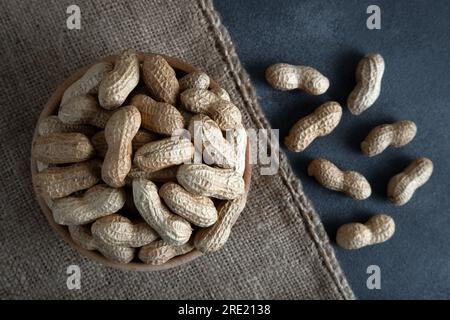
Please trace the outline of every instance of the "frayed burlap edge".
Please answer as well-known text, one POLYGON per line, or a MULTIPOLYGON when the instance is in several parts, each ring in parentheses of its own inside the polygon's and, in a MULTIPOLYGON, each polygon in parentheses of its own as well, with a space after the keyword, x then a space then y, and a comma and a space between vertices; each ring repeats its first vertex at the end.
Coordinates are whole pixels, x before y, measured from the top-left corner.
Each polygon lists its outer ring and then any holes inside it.
MULTIPOLYGON (((355 299, 355 296, 348 283, 335 256, 327 235, 319 218, 312 204, 303 192, 299 181, 293 172, 283 152, 280 152, 280 175, 291 194, 294 202, 298 206, 291 211, 298 213, 295 217, 300 223, 304 223, 309 234, 317 248, 319 254, 322 258, 326 267, 335 283, 336 291, 345 299, 355 299)), ((212 0, 197 0, 202 13, 215 39, 217 49, 222 56, 224 61, 228 66, 237 89, 241 93, 248 112, 259 128, 270 128, 269 124, 258 105, 256 93, 251 83, 248 75, 242 67, 228 32, 222 23, 216 11, 213 6, 212 0)))

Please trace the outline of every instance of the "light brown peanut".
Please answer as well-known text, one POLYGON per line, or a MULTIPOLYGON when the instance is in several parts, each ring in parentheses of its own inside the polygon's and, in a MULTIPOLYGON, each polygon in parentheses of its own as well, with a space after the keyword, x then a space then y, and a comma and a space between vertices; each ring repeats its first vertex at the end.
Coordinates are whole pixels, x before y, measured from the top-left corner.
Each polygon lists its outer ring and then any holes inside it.
POLYGON ((245 185, 244 180, 241 175, 237 173, 232 169, 224 169, 211 167, 203 164, 184 164, 178 169, 177 178, 178 182, 189 192, 198 195, 227 200, 235 199, 245 193, 245 185))
POLYGON ((156 185, 151 181, 143 179, 134 179, 132 184, 133 188, 133 192, 134 202, 139 212, 146 222, 158 233, 161 238, 169 244, 176 245, 187 243, 192 233, 191 225, 185 219, 170 212, 165 205, 161 202, 156 185))
POLYGON ((312 95, 319 95, 325 93, 328 89, 330 84, 327 78, 314 68, 306 66, 300 66, 283 63, 278 63, 271 66, 266 70, 265 75, 266 79, 270 85, 274 88, 285 91, 286 90, 300 89, 312 95))
MULTIPOLYGON (((156 135, 143 129, 139 129, 138 131, 132 140, 132 148, 133 152, 134 152, 141 147, 146 144, 153 141, 157 140, 156 135)), ((104 158, 106 154, 108 147, 104 133, 104 131, 100 131, 91 137, 91 142, 98 156, 104 158)))
POLYGON ((154 54, 147 54, 144 59, 143 66, 142 65, 144 83, 152 95, 156 100, 175 105, 179 91, 179 84, 174 70, 162 56, 154 54))
POLYGON ((304 150, 317 138, 330 134, 336 127, 339 123, 342 116, 342 107, 336 102, 331 101, 323 104, 317 108, 314 112, 307 116, 300 119, 291 129, 284 141, 288 149, 295 152, 300 152, 304 150))
POLYGON ((160 236, 144 221, 132 222, 127 218, 118 214, 112 214, 98 219, 91 225, 91 230, 93 237, 113 246, 140 247, 148 244, 156 240, 160 236))
POLYGON ((173 258, 187 253, 193 250, 194 248, 191 243, 186 243, 182 245, 178 246, 171 245, 167 243, 162 240, 158 240, 142 247, 139 251, 138 256, 140 260, 147 264, 152 265, 161 265, 173 258))
POLYGON ((81 133, 89 137, 95 133, 96 129, 90 125, 86 125, 68 124, 64 123, 59 119, 57 115, 51 115, 42 120, 39 124, 38 130, 38 134, 42 136, 49 135, 55 133, 69 133, 74 132, 81 133))
POLYGON ((104 160, 102 168, 102 179, 109 185, 113 187, 121 187, 125 185, 125 179, 131 168, 132 162, 132 141, 140 126, 141 120, 140 114, 136 107, 132 106, 127 106, 121 108, 115 112, 108 122, 105 128, 105 137, 108 147, 104 160))
POLYGON ((184 129, 184 119, 180 111, 170 104, 163 102, 158 102, 147 96, 139 93, 132 98, 131 104, 137 107, 141 114, 142 122, 142 127, 151 131, 165 135, 172 135, 176 130, 184 129))
POLYGON ((107 122, 111 116, 113 112, 102 109, 98 104, 97 100, 93 97, 89 95, 83 96, 76 96, 60 107, 58 114, 59 119, 64 123, 72 125, 92 125, 100 128, 104 128, 107 122))
POLYGON ((126 178, 126 185, 131 185, 133 179, 137 179, 142 178, 156 182, 165 182, 176 181, 176 174, 179 166, 173 166, 169 167, 156 171, 145 171, 140 169, 136 166, 132 166, 132 167, 126 178))
POLYGON ((87 250, 97 250, 106 258, 114 262, 121 263, 129 263, 134 257, 135 249, 130 247, 109 245, 93 237, 91 232, 89 226, 85 225, 75 226, 77 225, 72 225, 67 228, 69 228, 69 232, 74 242, 78 244, 82 247, 87 250))
POLYGON ((194 239, 194 246, 203 253, 216 251, 223 247, 230 235, 232 227, 233 227, 244 208, 246 203, 246 198, 247 194, 243 194, 235 200, 227 201, 219 207, 218 220, 215 224, 207 228, 198 230, 194 239))
POLYGON ((80 133, 55 133, 45 136, 39 136, 34 140, 32 154, 35 159, 46 163, 57 164, 61 164, 85 161, 95 156, 95 151, 88 137, 80 133))
POLYGON ((117 108, 122 105, 132 90, 136 87, 139 82, 139 61, 136 52, 130 48, 121 53, 115 62, 114 69, 106 74, 100 84, 98 91, 98 97, 100 105, 105 109, 112 110, 117 108))
POLYGON ((380 95, 381 87, 381 82, 385 68, 384 58, 379 54, 375 54, 371 53, 364 57, 359 63, 355 73, 357 84, 353 91, 350 94, 347 100, 347 104, 350 111, 353 115, 358 115, 372 106, 380 95))
POLYGON ((87 70, 83 76, 66 89, 62 97, 61 101, 61 105, 65 104, 74 97, 79 96, 83 96, 89 94, 93 94, 97 93, 99 85, 105 75, 113 69, 112 64, 107 62, 101 62, 94 65, 87 70))
POLYGON ((308 166, 308 176, 314 176, 321 185, 331 190, 342 192, 348 195, 354 199, 361 200, 368 198, 371 194, 371 189, 370 185, 364 176, 354 171, 342 171, 332 163, 325 159, 315 159, 308 166))
POLYGON ((159 190, 159 194, 171 211, 184 218, 191 223, 200 227, 208 227, 215 223, 217 219, 217 211, 212 200, 210 198, 191 194, 182 187, 176 183, 168 182, 163 185, 159 190))
POLYGON ((387 192, 389 200, 396 205, 400 206, 406 204, 412 197, 416 190, 427 182, 431 176, 433 171, 433 164, 431 160, 424 157, 422 157, 415 160, 402 172, 392 177, 388 184, 387 192))
POLYGON ((62 225, 80 225, 92 222, 101 217, 107 216, 120 210, 124 205, 126 197, 123 189, 112 188, 106 185, 100 184, 102 185, 96 185, 87 190, 82 197, 67 197, 55 200, 52 205, 51 208, 55 222, 62 225))
POLYGON ((34 182, 38 191, 52 198, 61 198, 69 195, 77 191, 87 189, 98 183, 101 178, 100 172, 101 162, 95 159, 68 166, 58 167, 50 167, 34 175, 34 182))
POLYGON ((189 131, 192 139, 193 139, 196 150, 202 154, 204 162, 209 165, 216 165, 223 168, 234 168, 236 163, 236 154, 232 144, 231 144, 224 138, 221 130, 217 124, 209 117, 203 114, 197 114, 191 118, 189 125, 189 131))
POLYGON ((137 150, 134 159, 134 164, 138 166, 142 170, 152 172, 160 170, 168 167, 182 164, 191 160, 194 152, 194 147, 190 141, 183 137, 170 137, 172 138, 167 138, 157 141, 148 143, 137 150))
POLYGON ((394 123, 379 125, 371 130, 371 131, 361 144, 361 149, 364 154, 370 157, 377 155, 381 153, 390 146, 398 148, 403 146, 412 141, 416 134, 417 128, 414 122, 406 120, 394 123))
POLYGON ((366 223, 351 223, 343 225, 337 230, 336 240, 337 244, 343 248, 350 250, 357 249, 370 245, 384 242, 391 238, 395 232, 395 222, 390 216, 383 214, 377 214, 369 219, 366 223))
POLYGON ((195 71, 186 75, 179 80, 180 91, 184 91, 184 90, 192 88, 201 89, 208 89, 208 88, 210 84, 210 80, 209 76, 205 73, 200 71, 195 71))
POLYGON ((242 127, 242 117, 238 108, 229 101, 224 100, 220 98, 213 92, 202 89, 187 89, 181 93, 180 98, 182 104, 188 111, 196 113, 204 113, 217 123, 222 130, 227 130, 242 127))

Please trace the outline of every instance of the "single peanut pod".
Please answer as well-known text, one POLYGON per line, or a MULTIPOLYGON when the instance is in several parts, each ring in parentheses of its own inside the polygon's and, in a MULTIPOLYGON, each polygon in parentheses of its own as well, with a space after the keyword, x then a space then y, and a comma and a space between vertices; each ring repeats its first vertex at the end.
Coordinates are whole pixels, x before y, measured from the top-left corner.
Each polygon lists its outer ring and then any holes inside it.
POLYGON ((147 96, 142 94, 138 94, 133 97, 131 103, 132 104, 137 107, 141 114, 142 122, 142 127, 151 131, 165 135, 172 135, 177 130, 184 128, 184 118, 178 109, 168 103, 158 102, 147 96))
POLYGON ((194 147, 188 139, 181 137, 172 137, 149 143, 136 150, 134 160, 134 164, 138 166, 142 170, 152 172, 160 170, 168 167, 182 164, 191 160, 194 152, 194 147))
POLYGON ((178 182, 189 192, 198 195, 217 198, 218 199, 230 200, 235 199, 245 193, 245 185, 243 177, 232 169, 223 169, 211 167, 203 164, 184 164, 178 169, 177 176, 178 182))
POLYGON ((127 247, 121 246, 115 246, 109 245, 103 242, 98 240, 93 237, 91 232, 89 226, 85 225, 79 226, 72 225, 67 228, 69 228, 69 232, 74 242, 78 244, 85 249, 90 250, 97 250, 106 258, 111 261, 119 263, 128 263, 132 261, 135 253, 135 249, 127 247))
POLYGON ((90 94, 96 94, 98 90, 98 87, 104 76, 113 69, 113 65, 108 62, 101 62, 94 65, 88 69, 82 77, 67 88, 64 93, 61 100, 61 105, 65 104, 74 97, 78 96, 82 96, 90 94))
POLYGON ((141 261, 147 264, 152 265, 160 265, 164 264, 168 261, 173 258, 187 253, 193 250, 195 248, 189 242, 179 246, 171 245, 167 243, 162 240, 158 240, 151 243, 142 247, 139 251, 138 256, 141 261))
POLYGON ((201 89, 208 89, 208 88, 210 84, 210 80, 209 76, 205 73, 200 71, 196 71, 189 73, 183 77, 179 80, 180 91, 184 91, 184 90, 192 88, 201 89))
POLYGON ((132 247, 140 247, 148 244, 156 240, 160 236, 144 221, 132 222, 127 218, 118 214, 112 214, 98 219, 91 225, 91 230, 93 237, 102 241, 110 245, 132 247))
POLYGON ((231 144, 224 138, 221 130, 217 124, 209 117, 203 114, 197 114, 190 119, 189 130, 191 137, 193 140, 197 151, 203 154, 204 162, 209 165, 216 165, 223 168, 234 168, 236 162, 235 151, 232 144, 231 144))
POLYGON ((385 68, 384 58, 379 54, 370 53, 360 61, 358 65, 355 73, 357 84, 353 91, 350 94, 347 100, 347 104, 350 111, 353 115, 358 115, 372 106, 380 95, 381 87, 381 82, 385 68))
POLYGON ((377 155, 383 152, 386 148, 390 146, 398 148, 403 146, 412 141, 416 134, 417 128, 414 122, 405 120, 394 123, 379 125, 371 130, 371 131, 361 144, 361 149, 364 154, 370 157, 377 155))
POLYGON ((82 197, 67 197, 55 200, 51 208, 55 222, 61 225, 80 225, 92 222, 99 218, 109 215, 118 211, 124 206, 126 198, 124 190, 113 188, 103 185, 97 185, 87 190, 82 197))
POLYGON ((139 82, 139 61, 136 52, 132 49, 127 49, 120 54, 115 63, 114 69, 106 74, 100 84, 98 92, 99 103, 104 109, 112 110, 117 108, 122 105, 132 90, 136 87, 139 82))
POLYGON ((37 136, 33 144, 33 157, 40 161, 53 164, 61 164, 85 161, 95 156, 95 151, 88 137, 80 133, 55 133, 45 136, 37 136))
POLYGON ((387 192, 389 200, 396 205, 400 206, 406 204, 412 197, 416 190, 427 182, 431 176, 433 171, 433 164, 431 160, 424 157, 422 157, 415 160, 402 172, 392 177, 388 184, 387 192))
POLYGON ((210 227, 198 230, 196 234, 195 233, 194 244, 195 248, 204 253, 216 251, 223 247, 230 235, 232 227, 233 227, 244 208, 246 204, 247 194, 243 194, 235 200, 231 200, 226 202, 219 208, 218 219, 216 223, 210 227))
POLYGON ((147 54, 144 59, 143 66, 142 65, 144 83, 152 95, 156 100, 168 103, 174 105, 176 102, 179 91, 179 84, 174 70, 162 56, 154 54, 147 54))
POLYGON ((136 166, 132 166, 132 167, 126 178, 126 185, 131 186, 133 179, 137 179, 141 178, 155 182, 165 182, 176 181, 176 174, 179 166, 174 166, 165 168, 157 171, 145 171, 140 169, 136 166))
POLYGON ((228 92, 224 89, 220 87, 212 87, 210 91, 216 94, 220 99, 225 100, 231 102, 231 99, 228 92))
POLYGON ((210 105, 206 113, 210 118, 216 122, 219 127, 223 130, 229 130, 242 127, 242 116, 240 110, 232 103, 228 101, 224 100, 218 100, 210 105))
POLYGON ((104 128, 107 122, 111 116, 113 112, 102 109, 98 104, 97 100, 93 97, 89 95, 83 96, 77 96, 71 99, 60 107, 58 114, 59 119, 64 123, 72 125, 92 125, 100 128, 104 128))
POLYGON ((331 101, 325 103, 320 106, 312 113, 302 118, 292 127, 284 141, 288 149, 295 152, 300 152, 304 150, 317 138, 330 134, 336 127, 339 123, 342 116, 342 108, 337 102, 331 101))
POLYGON ((191 223, 200 227, 208 227, 215 223, 217 219, 217 211, 212 200, 207 197, 194 195, 189 193, 182 187, 176 183, 168 182, 163 185, 159 190, 159 194, 171 211, 184 218, 191 223))
POLYGON ((39 123, 38 130, 38 134, 42 136, 49 135, 55 133, 65 133, 78 132, 90 137, 94 134, 96 130, 94 127, 87 125, 68 124, 64 123, 56 115, 52 115, 45 118, 39 123))
POLYGON ((300 89, 312 95, 319 95, 325 93, 328 89, 330 84, 327 78, 314 68, 306 66, 299 66, 282 63, 277 63, 266 69, 265 76, 269 84, 274 88, 285 91, 286 90, 300 89))
POLYGON ((187 243, 192 233, 192 229, 189 223, 185 219, 170 212, 165 205, 161 202, 156 185, 151 181, 143 179, 134 179, 132 184, 133 186, 133 192, 134 202, 139 212, 145 221, 158 233, 161 238, 169 244, 176 245, 187 243))
POLYGON ((102 180, 112 187, 121 187, 125 185, 125 179, 131 168, 132 160, 132 140, 136 134, 140 126, 141 120, 140 114, 136 107, 132 106, 126 106, 115 112, 108 122, 105 128, 105 138, 108 145, 108 149, 105 156, 102 168, 102 180))
POLYGON ((98 160, 94 159, 68 166, 58 167, 51 167, 35 174, 34 179, 35 186, 39 192, 53 199, 67 196, 77 191, 87 189, 93 186, 99 182, 101 178, 100 172, 101 162, 98 160))
POLYGON ((337 232, 336 239, 337 244, 343 248, 350 250, 357 249, 370 245, 384 242, 391 238, 395 232, 395 222, 390 216, 383 214, 377 214, 369 219, 365 224, 357 223, 352 223, 346 224, 340 227, 337 232))
MULTIPOLYGON (((132 141, 132 149, 134 153, 138 149, 144 145, 157 139, 156 135, 143 129, 139 129, 132 141)), ((106 154, 108 147, 104 133, 104 131, 100 131, 91 137, 91 142, 98 156, 104 158, 106 154)))
POLYGON ((331 190, 342 192, 357 200, 362 200, 368 198, 371 194, 371 187, 365 177, 354 171, 342 171, 332 163, 325 159, 314 159, 308 166, 308 176, 314 176, 321 185, 331 190))

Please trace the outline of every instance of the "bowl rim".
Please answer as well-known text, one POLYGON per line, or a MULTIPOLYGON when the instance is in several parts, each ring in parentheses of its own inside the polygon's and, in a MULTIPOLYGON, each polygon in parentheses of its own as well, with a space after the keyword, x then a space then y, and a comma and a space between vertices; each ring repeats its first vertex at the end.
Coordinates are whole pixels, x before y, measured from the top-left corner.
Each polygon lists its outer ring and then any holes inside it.
MULTIPOLYGON (((199 250, 195 249, 188 253, 173 258, 161 265, 151 265, 136 261, 135 259, 129 263, 119 263, 108 260, 96 250, 88 250, 82 247, 73 240, 69 234, 67 226, 57 224, 50 209, 47 205, 43 197, 39 192, 36 186, 34 176, 38 173, 37 166, 37 162, 31 154, 31 171, 34 194, 43 213, 51 227, 62 239, 74 249, 92 260, 105 266, 117 269, 132 271, 156 271, 174 268, 187 263, 203 255, 199 250)), ((94 63, 86 66, 79 69, 65 80, 53 93, 43 108, 37 121, 33 136, 31 149, 38 134, 38 129, 42 120, 52 115, 56 115, 59 107, 61 98, 65 90, 73 83, 83 76, 87 70, 95 64, 101 62, 109 62, 114 63, 118 55, 111 55, 100 59, 100 60, 94 63)), ((197 68, 177 58, 158 53, 151 53, 137 52, 140 63, 142 63, 146 54, 157 54, 163 57, 174 69, 187 73, 199 71, 197 68)), ((245 192, 248 193, 250 187, 252 167, 250 160, 250 150, 249 143, 247 143, 246 154, 246 162, 243 176, 245 184, 245 192)), ((210 84, 210 88, 219 88, 219 84, 215 81, 211 79, 210 84)))

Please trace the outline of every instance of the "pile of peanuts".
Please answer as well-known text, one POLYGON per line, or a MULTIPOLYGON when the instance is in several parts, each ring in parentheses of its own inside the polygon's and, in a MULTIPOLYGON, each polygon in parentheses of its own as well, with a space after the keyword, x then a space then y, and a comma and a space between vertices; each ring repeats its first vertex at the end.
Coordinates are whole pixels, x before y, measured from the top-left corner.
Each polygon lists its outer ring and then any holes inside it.
POLYGON ((51 211, 55 222, 66 227, 75 243, 88 250, 97 250, 108 260, 118 263, 129 263, 137 257, 145 264, 161 265, 176 257, 196 249, 204 253, 218 250, 226 243, 232 228, 246 204, 246 190, 243 176, 246 164, 247 137, 239 110, 230 100, 228 93, 222 88, 210 85, 209 75, 199 71, 181 75, 161 55, 145 53, 142 64, 135 50, 127 49, 118 56, 114 63, 100 62, 89 68, 82 77, 67 88, 62 96, 58 113, 41 120, 38 126, 38 134, 33 143, 32 155, 37 164, 37 172, 33 177, 35 186, 51 211))
MULTIPOLYGON (((321 105, 312 113, 300 119, 291 129, 285 140, 285 144, 290 151, 300 152, 306 149, 316 138, 328 135, 336 128, 342 118, 342 109, 338 102, 330 101, 321 105)), ((358 115, 372 106, 380 95, 381 87, 381 82, 385 68, 384 58, 379 54, 368 54, 359 63, 355 73, 357 82, 356 86, 347 99, 347 106, 352 114, 358 115)), ((367 199, 371 194, 371 186, 365 177, 356 171, 343 171, 326 159, 320 158, 311 161, 307 170, 309 176, 313 176, 320 184, 331 190, 342 192, 354 199, 360 200, 367 199)), ((299 66, 282 63, 278 63, 269 67, 266 71, 266 79, 271 86, 280 90, 287 90, 300 89, 311 95, 319 95, 326 92, 330 84, 328 79, 314 68, 306 66, 299 66)), ((384 242, 391 238, 395 231, 395 222, 388 214, 378 214, 371 217, 365 224, 359 223, 351 223, 343 225, 337 231, 336 240, 337 244, 346 249, 357 249, 370 245, 384 242)), ((387 196, 392 203, 399 206, 403 205, 410 200, 417 189, 428 181, 433 171, 433 164, 430 159, 422 157, 415 160, 400 173, 391 178, 387 187, 387 196)), ((390 124, 384 124, 373 128, 361 144, 361 150, 363 154, 372 157, 381 153, 388 147, 402 147, 412 141, 416 134, 417 128, 414 122, 405 120, 390 124)))

